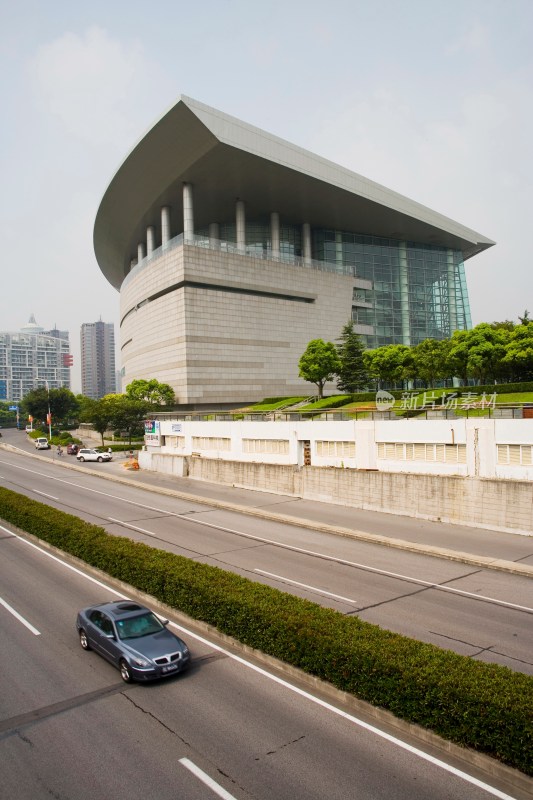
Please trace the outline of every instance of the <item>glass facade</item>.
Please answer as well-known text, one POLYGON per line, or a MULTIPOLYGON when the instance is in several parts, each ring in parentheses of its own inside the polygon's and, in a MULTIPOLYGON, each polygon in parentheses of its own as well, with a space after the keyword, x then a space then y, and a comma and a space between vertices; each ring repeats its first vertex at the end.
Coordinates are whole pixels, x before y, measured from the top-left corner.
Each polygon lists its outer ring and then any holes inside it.
MULTIPOLYGON (((340 231, 315 228, 312 232, 312 267, 350 275, 361 280, 352 297, 352 316, 356 329, 368 349, 390 344, 416 345, 427 338, 443 339, 451 336, 455 330, 471 329, 471 320, 462 253, 445 247, 340 231)), ((269 221, 257 222, 246 220, 246 255, 267 259, 272 256, 271 230, 269 221)), ((280 252, 275 259, 304 265, 302 258, 302 225, 280 224, 280 252)), ((236 223, 220 223, 217 247, 233 252, 236 246, 236 223)), ((195 238, 198 245, 210 246, 208 229, 198 230, 195 238)))
POLYGON ((340 272, 348 265, 353 266, 355 276, 369 281, 372 288, 354 290, 352 305, 352 316, 367 347, 372 348, 388 344, 415 345, 429 337, 439 339, 449 338, 454 330, 470 329, 471 321, 462 253, 442 247, 338 231, 314 229, 313 234, 313 257, 324 261, 337 264, 340 272))

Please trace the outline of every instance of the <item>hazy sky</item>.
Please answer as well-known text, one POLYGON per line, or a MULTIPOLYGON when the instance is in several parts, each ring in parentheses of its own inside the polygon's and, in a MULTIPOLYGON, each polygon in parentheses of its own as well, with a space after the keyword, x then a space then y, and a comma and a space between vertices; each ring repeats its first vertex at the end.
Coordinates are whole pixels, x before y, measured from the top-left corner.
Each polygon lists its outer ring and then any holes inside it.
POLYGON ((383 184, 497 241, 497 246, 465 263, 474 323, 516 317, 527 308, 533 312, 531 266, 527 232, 532 223, 533 63, 533 0, 262 0, 206 0, 194 3, 177 0, 93 0, 89 2, 28 0, 19 4, 0 0, 0 177, 1 245, 0 330, 19 330, 34 312, 39 325, 69 330, 75 359, 71 388, 80 391, 79 325, 99 319, 114 323, 118 341, 119 295, 102 276, 93 253, 92 230, 99 202, 116 169, 153 122, 183 94, 231 114, 383 184))

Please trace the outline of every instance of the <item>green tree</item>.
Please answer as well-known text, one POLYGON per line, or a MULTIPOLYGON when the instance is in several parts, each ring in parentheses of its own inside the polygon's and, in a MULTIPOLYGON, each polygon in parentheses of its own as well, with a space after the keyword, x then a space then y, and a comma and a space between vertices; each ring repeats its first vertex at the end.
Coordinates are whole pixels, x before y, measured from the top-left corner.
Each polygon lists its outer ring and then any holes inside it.
POLYGON ((167 405, 173 405, 175 401, 175 396, 174 391, 169 384, 161 383, 155 379, 146 380, 140 379, 136 379, 126 386, 126 394, 130 399, 145 401, 154 406, 167 405))
POLYGON ((377 387, 381 388, 383 383, 392 384, 404 380, 406 376, 406 368, 410 354, 410 348, 404 345, 391 345, 384 345, 373 350, 365 351, 364 356, 365 367, 370 375, 376 380, 377 387))
POLYGON ((64 387, 48 390, 42 387, 31 391, 23 398, 20 405, 22 412, 26 415, 32 415, 34 419, 43 421, 46 420, 49 408, 52 416, 53 425, 59 425, 66 422, 72 417, 76 418, 79 413, 79 402, 75 395, 68 389, 64 387))
POLYGON ((437 380, 447 377, 448 368, 447 357, 450 347, 449 340, 439 340, 427 338, 414 347, 412 354, 418 377, 424 382, 426 386, 433 387, 437 380))
POLYGON ((16 411, 9 411, 9 403, 7 402, 0 401, 0 426, 5 426, 7 427, 16 425, 16 411))
POLYGON ((481 323, 468 332, 465 338, 468 350, 467 368, 469 375, 477 379, 482 384, 497 380, 506 376, 509 371, 509 364, 503 361, 506 352, 506 348, 511 336, 511 332, 504 328, 493 328, 489 323, 481 323))
POLYGON ((511 370, 514 378, 520 380, 529 380, 533 379, 533 324, 526 322, 526 324, 522 324, 515 327, 506 346, 503 361, 511 370))
POLYGON ((456 330, 449 341, 450 345, 448 351, 446 359, 446 367, 447 377, 459 377, 465 386, 468 382, 470 374, 468 361, 469 357, 469 335, 470 331, 460 330, 456 330))
POLYGON ((368 382, 368 375, 364 363, 364 347, 360 338, 354 331, 354 323, 351 319, 343 328, 337 347, 337 351, 340 363, 337 385, 340 391, 348 393, 353 393, 366 387, 368 382))
POLYGON ((323 397, 323 388, 326 382, 333 379, 342 367, 335 346, 332 342, 326 342, 321 339, 316 339, 309 342, 305 351, 300 358, 299 363, 299 377, 317 386, 319 399, 323 397))
POLYGON ((90 424, 101 436, 102 445, 104 445, 104 434, 110 427, 112 415, 112 407, 102 398, 97 400, 95 399, 84 397, 81 402, 80 421, 90 424))
POLYGON ((145 400, 128 397, 127 395, 111 394, 103 398, 110 413, 110 426, 116 429, 125 430, 128 434, 130 445, 133 434, 143 433, 143 423, 146 417, 150 407, 150 403, 145 400))

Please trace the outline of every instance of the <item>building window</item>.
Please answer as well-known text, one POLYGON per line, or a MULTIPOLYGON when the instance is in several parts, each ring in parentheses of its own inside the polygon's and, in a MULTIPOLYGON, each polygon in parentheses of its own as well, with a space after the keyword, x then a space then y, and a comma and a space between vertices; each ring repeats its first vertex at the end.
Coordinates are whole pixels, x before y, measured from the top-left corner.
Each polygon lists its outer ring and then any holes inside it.
POLYGON ((192 437, 192 446, 193 450, 206 450, 229 451, 231 448, 231 438, 211 437, 192 437))
POLYGON ((377 444, 378 450, 378 458, 384 460, 407 461, 420 461, 442 463, 466 463, 466 444, 460 444, 453 445, 437 443, 388 443, 380 442, 377 444))
POLYGON ((497 444, 497 464, 516 466, 528 466, 533 465, 533 445, 507 444, 497 444))
POLYGON ((175 449, 185 449, 185 436, 165 436, 165 446, 175 449))
POLYGON ((315 452, 317 456, 325 457, 348 458, 355 458, 355 441, 315 441, 315 452))
POLYGON ((252 454, 260 453, 265 454, 270 454, 289 455, 289 440, 265 439, 242 439, 243 453, 252 454))

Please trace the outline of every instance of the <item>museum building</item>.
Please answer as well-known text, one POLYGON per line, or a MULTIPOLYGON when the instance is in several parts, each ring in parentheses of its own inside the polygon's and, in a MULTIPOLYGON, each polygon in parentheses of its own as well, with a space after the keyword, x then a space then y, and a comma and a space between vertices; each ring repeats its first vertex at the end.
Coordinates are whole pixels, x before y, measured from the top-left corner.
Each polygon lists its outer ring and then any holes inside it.
POLYGON ((217 110, 183 96, 139 141, 112 179, 98 209, 94 230, 95 256, 105 277, 120 293, 120 336, 123 386, 137 378, 155 378, 174 387, 178 403, 192 407, 237 405, 267 397, 313 394, 311 385, 298 378, 298 360, 311 339, 337 340, 350 318, 368 349, 397 342, 412 346, 429 337, 442 339, 471 326, 464 262, 495 243, 458 223, 361 176, 217 110))

